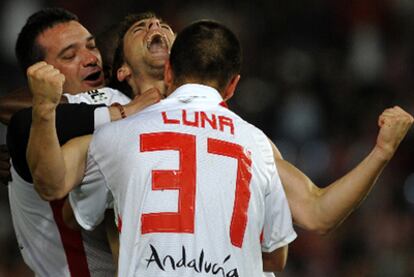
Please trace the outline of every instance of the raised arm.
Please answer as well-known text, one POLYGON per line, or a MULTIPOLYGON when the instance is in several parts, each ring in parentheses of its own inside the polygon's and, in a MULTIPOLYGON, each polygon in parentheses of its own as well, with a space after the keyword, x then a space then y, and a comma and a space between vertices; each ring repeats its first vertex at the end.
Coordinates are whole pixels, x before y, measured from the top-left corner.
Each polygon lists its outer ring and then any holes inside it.
POLYGON ((30 145, 36 145, 36 141, 32 144, 29 139, 28 156, 29 165, 33 164, 32 174, 35 188, 41 197, 46 200, 51 200, 60 199, 64 197, 76 186, 80 184, 83 178, 86 166, 87 152, 92 136, 92 134, 72 139, 59 149, 54 149, 46 150, 44 154, 39 154, 39 151, 32 151, 30 145), (36 157, 32 158, 33 153, 36 157), (35 162, 30 162, 34 160, 38 160, 35 162))
POLYGON ((27 74, 30 88, 33 94, 33 99, 32 122, 27 151, 27 159, 33 180, 35 188, 41 197, 46 200, 51 200, 61 198, 65 196, 65 194, 56 193, 57 188, 67 187, 65 183, 66 171, 65 162, 56 132, 56 109, 62 94, 62 90, 65 79, 64 75, 52 66, 44 62, 40 62, 28 68, 27 74), (44 177, 49 175, 49 179, 44 177), (46 179, 51 182, 45 182, 46 179))
MULTIPOLYGON (((32 122, 27 151, 27 159, 35 188, 42 198, 46 200, 53 200, 62 198, 74 187, 79 184, 84 172, 84 165, 90 138, 85 138, 73 141, 61 149, 56 132, 56 108, 62 93, 62 89, 64 77, 58 70, 44 62, 40 62, 32 66, 28 69, 28 73, 29 87, 33 94, 32 122), (70 151, 62 151, 66 147, 70 151)), ((148 106, 157 102, 160 100, 160 93, 155 89, 150 89, 123 107, 126 114, 127 115, 137 112, 148 106)), ((121 119, 121 110, 117 107, 110 107, 111 120, 121 119)))
POLYGON ((325 188, 321 188, 317 186, 303 173, 288 162, 282 159, 280 153, 273 144, 274 154, 278 170, 286 193, 293 217, 294 223, 302 228, 324 234, 335 228, 346 219, 349 214, 366 198, 386 165, 392 157, 411 126, 413 122, 413 117, 399 107, 396 107, 385 110, 379 118, 378 123, 380 129, 375 146, 366 158, 347 174, 325 188))

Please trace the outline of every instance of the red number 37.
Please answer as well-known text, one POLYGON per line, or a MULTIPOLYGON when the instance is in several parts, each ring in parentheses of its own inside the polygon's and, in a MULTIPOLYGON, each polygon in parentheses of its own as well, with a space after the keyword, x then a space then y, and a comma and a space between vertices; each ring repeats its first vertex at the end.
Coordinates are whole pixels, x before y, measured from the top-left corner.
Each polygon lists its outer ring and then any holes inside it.
MULTIPOLYGON (((140 137, 140 152, 170 150, 175 150, 179 152, 179 170, 152 170, 152 190, 174 189, 179 191, 178 202, 178 212, 143 213, 141 218, 142 222, 142 233, 164 232, 183 233, 194 233, 194 227, 196 184, 196 138, 194 135, 171 132, 162 132, 143 134, 140 137)), ((232 244, 241 249, 247 222, 247 212, 250 196, 249 186, 251 178, 251 160, 240 145, 216 139, 208 138, 207 145, 207 152, 212 154, 224 156, 237 160, 237 173, 234 206, 230 227, 230 236, 232 244)))

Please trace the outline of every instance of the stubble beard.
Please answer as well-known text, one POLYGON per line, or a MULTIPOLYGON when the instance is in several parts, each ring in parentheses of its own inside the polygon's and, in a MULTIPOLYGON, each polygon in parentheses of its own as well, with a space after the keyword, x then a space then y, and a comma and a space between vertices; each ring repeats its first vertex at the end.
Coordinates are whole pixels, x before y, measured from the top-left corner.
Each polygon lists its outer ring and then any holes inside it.
POLYGON ((163 80, 164 78, 164 67, 156 67, 152 66, 154 67, 149 67, 148 72, 147 70, 148 75, 152 77, 153 79, 158 80, 163 80))
POLYGON ((164 78, 164 63, 161 65, 157 64, 153 61, 149 59, 145 58, 143 60, 144 67, 147 74, 147 75, 156 80, 163 80, 164 78))

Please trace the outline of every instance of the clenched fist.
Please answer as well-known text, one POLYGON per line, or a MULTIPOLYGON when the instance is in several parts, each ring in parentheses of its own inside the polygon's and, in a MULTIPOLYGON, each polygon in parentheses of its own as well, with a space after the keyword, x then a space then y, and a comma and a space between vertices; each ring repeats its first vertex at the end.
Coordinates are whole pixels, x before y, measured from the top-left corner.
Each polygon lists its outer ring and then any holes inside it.
POLYGON ((397 106, 386 109, 380 116, 378 120, 378 124, 380 128, 379 133, 377 138, 377 142, 376 146, 381 150, 387 159, 390 159, 393 155, 398 147, 400 143, 406 135, 408 131, 412 125, 414 120, 412 116, 401 108, 397 106))
POLYGON ((34 103, 39 104, 49 104, 58 105, 63 91, 63 85, 65 81, 65 76, 57 69, 53 66, 43 61, 36 63, 28 68, 27 73, 28 81, 30 90, 33 95, 33 99, 34 103))

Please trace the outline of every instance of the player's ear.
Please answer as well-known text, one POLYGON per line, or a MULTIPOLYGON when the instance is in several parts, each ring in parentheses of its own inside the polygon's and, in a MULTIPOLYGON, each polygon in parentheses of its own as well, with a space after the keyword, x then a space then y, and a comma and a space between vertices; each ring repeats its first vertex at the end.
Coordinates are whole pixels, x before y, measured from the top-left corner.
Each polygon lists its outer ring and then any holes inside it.
POLYGON ((168 88, 172 86, 173 82, 173 74, 169 60, 168 59, 165 63, 164 70, 164 82, 167 87, 168 88))
POLYGON ((224 101, 226 101, 232 97, 234 93, 240 79, 240 75, 238 74, 232 78, 226 87, 223 95, 224 101))
POLYGON ((122 82, 131 76, 131 70, 129 66, 128 66, 124 63, 117 71, 117 77, 118 81, 122 82))

